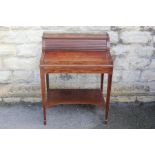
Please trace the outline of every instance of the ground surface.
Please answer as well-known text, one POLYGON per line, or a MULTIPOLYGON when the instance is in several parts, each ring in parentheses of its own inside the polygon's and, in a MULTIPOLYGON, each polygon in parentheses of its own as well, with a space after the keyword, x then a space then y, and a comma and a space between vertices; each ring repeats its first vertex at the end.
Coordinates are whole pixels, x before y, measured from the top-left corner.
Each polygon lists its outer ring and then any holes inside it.
POLYGON ((155 128, 155 103, 147 103, 143 104, 137 103, 120 104, 112 103, 110 109, 110 118, 109 123, 106 127, 103 123, 104 119, 104 113, 102 110, 90 105, 63 105, 57 106, 47 110, 47 123, 46 127, 44 127, 43 122, 42 111, 40 103, 36 104, 26 104, 4 105, 0 105, 0 128, 49 128, 64 129, 68 128, 71 129, 103 129, 101 128, 122 129, 155 128))

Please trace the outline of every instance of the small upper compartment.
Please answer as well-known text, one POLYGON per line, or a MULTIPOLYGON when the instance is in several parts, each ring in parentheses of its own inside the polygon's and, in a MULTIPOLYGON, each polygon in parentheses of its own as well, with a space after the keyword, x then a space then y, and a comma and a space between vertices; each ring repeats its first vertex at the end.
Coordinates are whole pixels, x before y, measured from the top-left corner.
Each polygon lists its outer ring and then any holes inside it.
POLYGON ((60 34, 44 33, 42 39, 42 45, 43 51, 60 51, 64 50, 69 51, 106 51, 110 48, 108 46, 109 44, 109 36, 107 33, 101 34, 77 34, 79 33, 73 34, 74 33, 68 34, 60 34))

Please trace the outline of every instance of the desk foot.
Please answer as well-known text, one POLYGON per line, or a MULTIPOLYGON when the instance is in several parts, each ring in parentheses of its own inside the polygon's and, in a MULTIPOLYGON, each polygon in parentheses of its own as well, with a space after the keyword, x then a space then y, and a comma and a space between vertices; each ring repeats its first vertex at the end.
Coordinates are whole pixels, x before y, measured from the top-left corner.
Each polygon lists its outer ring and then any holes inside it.
POLYGON ((108 124, 108 120, 105 120, 104 123, 106 126, 108 124))
POLYGON ((44 124, 46 127, 46 120, 44 120, 44 124))

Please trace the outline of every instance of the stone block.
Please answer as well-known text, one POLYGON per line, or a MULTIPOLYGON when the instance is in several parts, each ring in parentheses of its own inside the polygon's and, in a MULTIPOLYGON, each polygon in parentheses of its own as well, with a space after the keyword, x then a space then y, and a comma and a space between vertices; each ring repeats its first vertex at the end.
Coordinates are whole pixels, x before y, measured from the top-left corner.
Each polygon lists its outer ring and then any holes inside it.
POLYGON ((110 31, 108 31, 108 33, 110 37, 110 43, 114 43, 114 44, 118 43, 119 39, 118 36, 118 32, 110 31))
POLYGON ((41 44, 20 44, 22 45, 17 45, 17 54, 15 55, 22 57, 34 57, 42 55, 41 54, 41 44))
POLYGON ((10 30, 10 27, 8 26, 0 26, 0 31, 3 31, 10 30))
POLYGON ((112 96, 135 96, 135 94, 148 94, 149 92, 149 87, 147 83, 145 85, 144 81, 143 84, 140 82, 122 82, 118 83, 113 83, 112 86, 112 96))
POLYGON ((34 73, 33 83, 35 84, 39 84, 40 86, 40 71, 39 70, 35 70, 34 73))
POLYGON ((132 57, 128 57, 128 60, 125 61, 128 61, 129 67, 129 69, 137 70, 138 69, 144 69, 149 65, 150 65, 151 62, 150 59, 146 58, 132 57))
POLYGON ((41 102, 41 98, 37 97, 39 98, 33 97, 29 97, 25 98, 22 98, 21 100, 22 102, 35 103, 41 102))
POLYGON ((19 84, 15 83, 17 84, 11 84, 11 86, 9 90, 8 89, 7 94, 3 94, 7 96, 5 97, 18 97, 22 98, 31 97, 40 97, 41 95, 40 85, 35 85, 31 83, 17 83, 19 84))
POLYGON ((155 81, 155 70, 146 70, 142 72, 141 79, 143 81, 155 81))
POLYGON ((155 34, 153 37, 153 41, 155 44, 155 34))
POLYGON ((121 33, 120 37, 123 43, 149 43, 147 42, 151 41, 152 37, 150 32, 135 31, 125 31, 121 33))
POLYGON ((11 30, 13 31, 8 31, 6 35, 6 33, 2 36, 4 37, 0 37, 1 41, 1 43, 12 43, 16 44, 31 43, 41 43, 41 39, 42 37, 43 31, 39 30, 11 30))
POLYGON ((11 79, 12 73, 11 71, 0 71, 0 83, 9 83, 11 79))
POLYGON ((137 100, 140 102, 154 102, 155 100, 155 95, 153 96, 137 96, 137 100))
POLYGON ((0 44, 0 56, 14 55, 16 54, 16 46, 11 44, 0 44))
POLYGON ((140 57, 149 58, 153 55, 155 48, 151 46, 145 46, 138 44, 129 45, 117 44, 116 46, 112 46, 111 50, 114 55, 119 56, 127 56, 125 55, 136 57, 134 56, 140 57))
POLYGON ((34 30, 41 30, 42 29, 41 26, 12 26, 11 25, 10 30, 19 30, 17 31, 22 30, 31 30, 29 31, 34 30))
POLYGON ((155 59, 153 59, 152 58, 151 63, 148 67, 150 69, 155 69, 155 59))
POLYGON ((83 32, 92 33, 90 32, 95 33, 104 33, 102 32, 110 30, 110 26, 78 26, 80 27, 77 26, 73 27, 66 27, 66 30, 68 30, 68 33, 71 29, 75 31, 74 32, 80 31, 78 32, 83 32))
POLYGON ((0 30, 0 42, 1 44, 5 42, 2 41, 6 38, 8 37, 6 36, 8 36, 10 31, 9 30, 5 31, 4 30, 0 30))
POLYGON ((0 97, 4 97, 8 96, 9 92, 11 89, 12 85, 10 84, 1 84, 0 82, 0 97))
POLYGON ((127 59, 126 61, 126 57, 123 57, 119 56, 121 57, 117 56, 114 61, 114 68, 118 70, 123 69, 128 69, 129 67, 129 63, 127 59))
POLYGON ((130 56, 134 56, 146 58, 150 58, 152 55, 153 57, 153 55, 155 48, 151 46, 146 46, 140 45, 136 44, 138 45, 131 45, 133 46, 129 45, 128 48, 129 52, 130 50, 129 55, 130 56))
POLYGON ((122 80, 126 82, 134 82, 139 80, 140 76, 140 74, 141 72, 137 70, 124 70, 122 74, 122 80))
POLYGON ((155 81, 150 81, 149 83, 148 81, 149 90, 150 92, 154 92, 155 94, 155 81))
POLYGON ((113 55, 120 56, 124 56, 128 54, 130 52, 129 47, 128 45, 118 44, 116 46, 112 46, 111 49, 111 53, 112 51, 113 55))
POLYGON ((118 81, 122 80, 122 74, 123 70, 118 70, 114 69, 113 74, 113 76, 112 81, 115 82, 120 82, 118 81))
POLYGON ((150 31, 155 30, 155 27, 153 26, 141 26, 141 30, 146 31, 150 31))
POLYGON ((2 58, 0 58, 0 70, 3 70, 3 67, 2 58))
POLYGON ((41 28, 45 31, 49 31, 55 33, 82 33, 80 32, 85 33, 104 33, 102 32, 110 30, 110 26, 41 26, 41 28))
POLYGON ((9 104, 14 103, 19 103, 20 102, 20 98, 14 97, 10 97, 8 98, 3 98, 3 102, 7 103, 11 103, 9 104))
POLYGON ((141 27, 139 26, 113 26, 112 25, 111 30, 118 31, 126 31, 124 30, 129 31, 133 30, 131 31, 137 31, 141 30, 141 27))
POLYGON ((134 102, 136 101, 136 96, 115 96, 117 97, 113 96, 110 98, 111 103, 112 102, 117 102, 121 103, 134 102))
POLYGON ((14 71, 12 76, 14 76, 12 78, 13 82, 19 83, 23 83, 26 82, 24 83, 31 82, 32 82, 34 77, 34 72, 32 71, 14 71))
POLYGON ((39 67, 39 59, 37 62, 36 58, 26 58, 12 57, 8 57, 4 59, 3 60, 4 67, 5 69, 18 70, 31 70, 37 68, 38 65, 39 67))

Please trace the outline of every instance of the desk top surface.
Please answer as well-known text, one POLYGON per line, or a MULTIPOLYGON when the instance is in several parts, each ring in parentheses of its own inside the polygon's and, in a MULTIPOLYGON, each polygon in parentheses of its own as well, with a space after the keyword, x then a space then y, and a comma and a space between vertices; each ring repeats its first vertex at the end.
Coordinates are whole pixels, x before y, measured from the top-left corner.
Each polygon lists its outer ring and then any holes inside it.
POLYGON ((101 66, 112 66, 113 64, 111 56, 109 52, 93 51, 55 51, 57 52, 51 51, 53 52, 45 52, 45 54, 43 56, 43 64, 46 65, 68 65, 66 66, 75 65, 79 65, 96 66, 100 65, 101 66))

